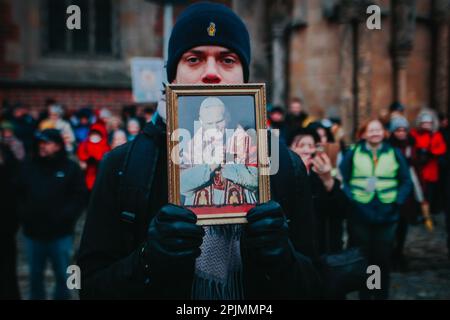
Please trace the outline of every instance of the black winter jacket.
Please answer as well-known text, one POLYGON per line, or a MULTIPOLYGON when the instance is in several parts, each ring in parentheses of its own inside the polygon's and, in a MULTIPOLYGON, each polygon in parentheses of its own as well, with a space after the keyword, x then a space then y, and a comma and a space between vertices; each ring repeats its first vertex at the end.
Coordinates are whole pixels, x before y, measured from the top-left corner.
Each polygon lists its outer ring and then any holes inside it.
POLYGON ((313 195, 314 212, 316 219, 317 226, 318 248, 320 254, 333 254, 343 250, 343 221, 347 216, 350 204, 346 196, 340 187, 340 183, 336 178, 333 187, 329 192, 326 190, 320 178, 315 172, 311 171, 310 174, 311 188, 313 195))
POLYGON ((60 154, 54 159, 47 161, 39 158, 25 162, 22 166, 17 180, 18 198, 18 209, 20 221, 23 227, 24 234, 34 239, 43 240, 52 240, 63 236, 72 234, 74 230, 74 226, 78 218, 86 206, 87 198, 87 191, 84 180, 84 176, 78 164, 67 158, 64 154, 60 154))
MULTIPOLYGON (((138 228, 132 228, 120 219, 120 197, 125 196, 119 192, 119 180, 129 144, 121 146, 107 154, 102 162, 93 191, 79 253, 78 263, 83 273, 82 282, 81 299, 190 299, 193 276, 192 271, 184 270, 170 271, 161 279, 152 279, 148 285, 145 280, 147 275, 144 269, 140 245, 135 240, 145 241, 148 224, 161 207, 168 203, 167 186, 167 157, 165 125, 160 121, 156 125, 150 122, 136 139, 149 138, 154 141, 154 150, 149 150, 149 159, 142 162, 142 167, 149 166, 153 158, 156 162, 150 195, 147 203, 137 204, 137 208, 145 208, 146 217, 139 224, 138 228)), ((296 250, 296 259, 292 266, 284 266, 283 270, 273 270, 269 278, 258 266, 247 264, 244 256, 244 294, 247 299, 264 298, 317 298, 321 283, 313 263, 317 257, 312 210, 312 200, 305 168, 299 157, 290 152, 285 145, 280 145, 280 169, 278 174, 271 177, 272 198, 280 203, 289 219, 290 239, 296 250), (293 177, 293 161, 299 173, 297 191, 287 178, 293 177)), ((245 248, 241 248, 241 254, 245 255, 245 248)))
POLYGON ((0 196, 1 194, 0 209, 1 218, 0 229, 0 235, 1 239, 13 237, 17 231, 18 227, 18 220, 16 208, 16 199, 17 193, 14 186, 14 177, 17 173, 19 163, 8 146, 0 143, 0 196))

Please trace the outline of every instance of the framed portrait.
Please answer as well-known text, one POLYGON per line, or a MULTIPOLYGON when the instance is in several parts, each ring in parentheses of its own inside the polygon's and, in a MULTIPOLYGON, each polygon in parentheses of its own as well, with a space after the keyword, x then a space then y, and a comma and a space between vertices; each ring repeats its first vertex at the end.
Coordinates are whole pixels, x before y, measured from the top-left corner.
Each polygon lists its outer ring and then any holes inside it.
POLYGON ((229 224, 246 223, 246 214, 254 205, 270 201, 270 186, 267 129, 266 124, 266 97, 264 84, 214 85, 181 85, 171 84, 166 87, 167 109, 167 130, 169 189, 169 202, 187 207, 197 215, 199 225, 229 224))

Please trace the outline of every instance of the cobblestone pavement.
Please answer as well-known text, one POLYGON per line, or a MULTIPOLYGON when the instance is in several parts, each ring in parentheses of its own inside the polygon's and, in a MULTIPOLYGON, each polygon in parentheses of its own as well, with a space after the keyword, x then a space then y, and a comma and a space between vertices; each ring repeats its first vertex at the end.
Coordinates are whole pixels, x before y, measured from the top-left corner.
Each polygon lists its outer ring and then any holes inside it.
POLYGON ((414 226, 410 226, 406 244, 406 248, 405 252, 408 259, 408 271, 403 273, 396 272, 392 274, 391 293, 391 299, 450 299, 450 261, 447 254, 445 224, 444 214, 436 216, 435 223, 435 228, 433 232, 427 232, 422 225, 414 226))
MULTIPOLYGON (((434 232, 427 232, 422 225, 414 226, 410 226, 405 248, 405 252, 409 263, 407 272, 393 272, 391 280, 391 299, 396 300, 429 299, 450 299, 450 261, 447 255, 445 226, 444 215, 437 215, 435 221, 436 223, 434 232)), ((28 283, 28 270, 23 249, 23 236, 19 233, 19 280, 23 299, 28 299, 29 286, 28 283)), ((48 295, 50 298, 54 282, 53 276, 49 265, 46 271, 47 289, 48 295)), ((84 219, 82 217, 77 225, 74 248, 78 248, 83 223, 84 219)), ((353 293, 348 296, 349 299, 357 299, 357 293, 353 293)), ((77 292, 73 292, 73 300, 78 298, 77 292)))

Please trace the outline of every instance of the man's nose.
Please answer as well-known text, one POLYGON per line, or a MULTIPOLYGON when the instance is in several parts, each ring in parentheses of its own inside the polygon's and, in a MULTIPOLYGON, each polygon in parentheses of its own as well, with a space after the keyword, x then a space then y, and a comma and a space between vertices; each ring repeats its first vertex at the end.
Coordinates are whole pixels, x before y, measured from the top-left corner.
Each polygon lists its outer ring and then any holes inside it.
POLYGON ((218 71, 218 67, 216 61, 214 57, 208 57, 206 66, 205 71, 202 76, 202 82, 208 84, 216 84, 221 83, 222 79, 218 71))

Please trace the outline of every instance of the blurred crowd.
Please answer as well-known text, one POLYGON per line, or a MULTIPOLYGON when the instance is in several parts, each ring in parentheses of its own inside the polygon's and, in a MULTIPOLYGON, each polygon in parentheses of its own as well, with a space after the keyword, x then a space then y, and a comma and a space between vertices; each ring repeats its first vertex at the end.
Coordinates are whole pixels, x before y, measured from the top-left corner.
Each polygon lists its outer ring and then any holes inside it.
POLYGON ((405 107, 396 101, 377 117, 367 119, 358 130, 355 143, 349 145, 345 141, 345 133, 338 118, 315 118, 306 113, 301 99, 293 98, 285 113, 283 108, 275 107, 269 111, 269 123, 271 127, 279 129, 281 138, 300 156, 308 169, 313 197, 315 213, 317 217, 318 244, 321 254, 341 252, 344 248, 355 247, 363 248, 368 258, 368 263, 379 266, 381 270, 381 290, 360 290, 360 299, 387 299, 389 295, 389 273, 393 268, 399 271, 408 271, 408 262, 403 251, 409 226, 423 223, 427 230, 433 231, 434 215, 444 212, 446 216, 447 242, 448 254, 450 259, 450 220, 449 216, 450 202, 450 162, 448 116, 425 108, 419 112, 413 124, 405 116, 405 107), (347 242, 343 242, 343 234, 347 235, 347 242))
MULTIPOLYGON (((389 272, 392 268, 406 271, 408 267, 404 252, 404 246, 409 225, 423 224, 430 232, 433 227, 433 215, 445 212, 449 232, 450 166, 448 116, 424 108, 412 124, 404 116, 405 108, 399 103, 393 103, 386 114, 380 117, 367 119, 358 130, 356 143, 350 144, 339 118, 315 117, 308 114, 302 100, 294 97, 286 107, 270 106, 268 110, 268 126, 279 131, 280 139, 299 155, 308 169, 316 216, 319 251, 323 254, 333 254, 353 246, 361 247, 366 251, 370 263, 379 265, 383 269, 382 289, 376 292, 360 291, 361 299, 387 299, 389 291, 389 272)), ((74 226, 86 207, 101 160, 111 150, 135 138, 146 123, 152 119, 155 107, 125 106, 117 115, 107 108, 83 107, 70 113, 56 101, 49 98, 45 110, 35 115, 26 105, 4 103, 0 116, 0 210, 2 214, 0 250, 2 257, 0 269, 0 299, 20 299, 17 277, 16 235, 20 226, 23 230, 27 260, 30 272, 30 299, 46 299, 44 272, 47 261, 51 262, 55 276, 54 300, 70 298, 66 285, 66 270, 72 258, 74 226)))
POLYGON ((20 226, 23 230, 26 258, 29 266, 30 282, 30 299, 46 299, 44 277, 47 261, 51 262, 55 277, 54 299, 69 299, 70 295, 66 286, 67 268, 72 261, 74 226, 86 207, 95 179, 100 162, 107 152, 135 138, 143 127, 152 117, 155 108, 130 105, 124 106, 120 114, 114 114, 107 108, 97 109, 89 106, 83 107, 73 112, 67 112, 64 107, 52 99, 48 99, 44 110, 37 114, 32 112, 29 107, 20 103, 10 104, 4 103, 0 115, 0 192, 2 196, 0 203, 0 210, 2 214, 0 250, 3 256, 0 266, 0 299, 19 299, 20 295, 17 280, 17 267, 16 234, 20 226))

